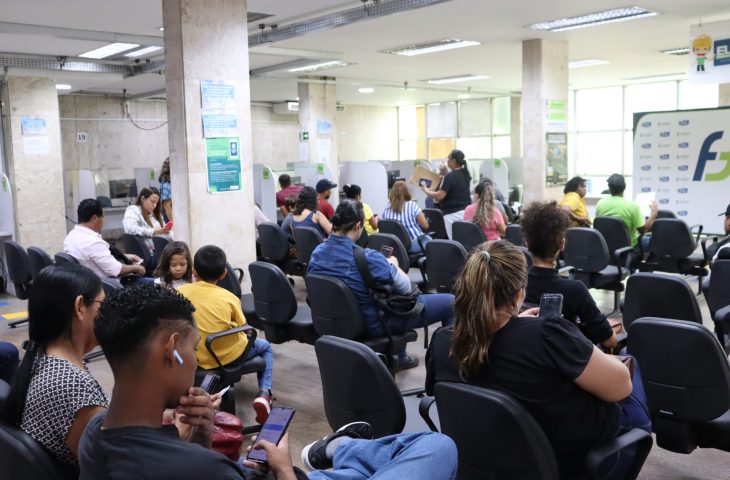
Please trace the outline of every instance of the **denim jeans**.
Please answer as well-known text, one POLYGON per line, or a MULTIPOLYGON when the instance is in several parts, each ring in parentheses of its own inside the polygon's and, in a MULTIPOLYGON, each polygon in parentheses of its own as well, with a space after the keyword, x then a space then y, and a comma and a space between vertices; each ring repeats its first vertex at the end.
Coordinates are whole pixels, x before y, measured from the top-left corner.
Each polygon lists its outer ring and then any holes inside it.
POLYGON ((425 250, 425 246, 433 239, 428 235, 423 235, 416 239, 412 239, 411 242, 410 248, 408 249, 408 253, 423 253, 425 250), (421 243, 424 246, 421 249, 421 243), (419 241, 420 238, 420 243, 419 241))
POLYGON ((332 470, 316 471, 308 474, 309 479, 316 480, 397 480, 414 479, 447 480, 455 478, 458 462, 456 446, 450 438, 441 433, 411 433, 394 435, 373 440, 352 439, 339 445, 335 451, 332 470))
POLYGON ((3 380, 9 384, 11 384, 19 366, 19 353, 17 349, 13 344, 6 342, 0 342, 0 380, 3 380))
POLYGON ((257 374, 259 389, 268 391, 272 389, 273 352, 270 343, 264 339, 257 338, 247 353, 242 359, 242 361, 246 361, 258 356, 264 357, 265 367, 264 371, 257 374))

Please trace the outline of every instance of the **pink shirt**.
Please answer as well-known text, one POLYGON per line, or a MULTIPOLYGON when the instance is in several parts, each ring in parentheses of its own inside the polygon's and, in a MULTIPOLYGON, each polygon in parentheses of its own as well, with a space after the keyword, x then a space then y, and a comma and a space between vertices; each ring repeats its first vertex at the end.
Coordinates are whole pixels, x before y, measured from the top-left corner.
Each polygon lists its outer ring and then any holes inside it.
POLYGON ((277 206, 284 206, 286 198, 292 195, 298 195, 300 191, 305 187, 301 186, 295 186, 293 185, 282 189, 275 194, 276 198, 277 206))
POLYGON ((88 268, 101 277, 117 277, 122 269, 122 264, 113 257, 109 249, 109 244, 102 239, 101 235, 90 229, 80 225, 76 225, 67 235, 63 243, 63 251, 77 259, 80 264, 88 268))
MULTIPOLYGON (((500 225, 504 225, 504 220, 500 211, 496 207, 492 207, 492 219, 489 225, 481 225, 482 231, 484 232, 485 236, 488 241, 495 240, 499 240, 500 236, 496 226, 500 225)), ((469 221, 473 219, 476 211, 477 205, 476 203, 472 203, 465 208, 464 213, 464 220, 469 221)))

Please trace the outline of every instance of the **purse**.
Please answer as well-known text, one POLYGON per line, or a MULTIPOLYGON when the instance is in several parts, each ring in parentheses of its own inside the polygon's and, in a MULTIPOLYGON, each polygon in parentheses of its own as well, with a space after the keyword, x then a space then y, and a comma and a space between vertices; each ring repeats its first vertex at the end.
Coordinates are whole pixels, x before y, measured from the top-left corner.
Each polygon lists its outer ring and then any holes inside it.
POLYGON ((216 411, 214 418, 214 423, 212 435, 212 449, 221 453, 233 461, 237 461, 240 455, 240 450, 245 438, 242 433, 243 424, 239 418, 229 413, 220 411, 216 411))

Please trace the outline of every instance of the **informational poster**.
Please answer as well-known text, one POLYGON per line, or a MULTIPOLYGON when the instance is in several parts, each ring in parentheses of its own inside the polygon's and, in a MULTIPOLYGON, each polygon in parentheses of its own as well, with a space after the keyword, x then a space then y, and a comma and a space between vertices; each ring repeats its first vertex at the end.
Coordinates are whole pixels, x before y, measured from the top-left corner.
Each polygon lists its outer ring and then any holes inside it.
POLYGON ((47 135, 48 131, 46 119, 38 117, 26 116, 21 116, 21 134, 25 136, 26 135, 47 135))
POLYGON ((226 137, 239 136, 237 121, 236 110, 203 110, 202 114, 204 138, 226 137))
POLYGON ((568 173, 567 150, 567 133, 546 133, 546 186, 562 184, 567 183, 568 173))
POLYGON ((690 45, 688 75, 690 83, 730 83, 730 21, 722 21, 690 26, 690 45))
POLYGON ((718 215, 730 201, 730 108, 698 110, 638 113, 634 114, 634 158, 633 162, 634 194, 656 192, 656 200, 659 208, 673 211, 690 225, 702 224, 706 233, 723 233, 723 221, 718 215))
POLYGON ((233 82, 206 80, 201 80, 201 107, 203 110, 218 109, 235 109, 235 86, 233 82))
POLYGON ((550 132, 567 132, 567 121, 568 117, 567 113, 568 109, 568 102, 565 100, 546 100, 546 130, 550 132))
POLYGON ((50 146, 48 136, 42 135, 37 136, 23 136, 23 153, 26 155, 46 155, 50 153, 50 146))
POLYGON ((210 138, 205 140, 206 144, 208 191, 214 193, 233 191, 240 191, 242 182, 240 151, 240 141, 239 137, 222 137, 220 138, 210 138))

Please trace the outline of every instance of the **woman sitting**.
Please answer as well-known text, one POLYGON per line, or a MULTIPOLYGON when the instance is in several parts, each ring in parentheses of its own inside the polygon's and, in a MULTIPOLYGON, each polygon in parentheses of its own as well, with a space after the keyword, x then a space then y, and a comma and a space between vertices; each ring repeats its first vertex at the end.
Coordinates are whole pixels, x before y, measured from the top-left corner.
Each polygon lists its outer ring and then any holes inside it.
MULTIPOLYGON (((160 198, 159 191, 153 187, 144 187, 139 194, 136 203, 127 207, 123 220, 123 225, 125 234, 134 235, 144 237, 145 244, 149 250, 151 255, 154 255, 154 244, 151 238, 155 235, 167 236, 170 232, 170 228, 163 227, 162 221, 160 198)), ((152 268, 156 265, 156 261, 152 261, 152 265, 145 265, 148 269, 152 268)))
POLYGON ((367 234, 370 235, 378 232, 378 215, 373 213, 373 212, 369 205, 362 201, 362 195, 361 186, 354 184, 346 184, 342 187, 346 197, 346 198, 362 203, 364 214, 364 227, 367 234))
POLYGON ((282 228, 287 236, 289 236, 292 242, 294 241, 294 230, 299 227, 312 227, 319 231, 323 238, 330 234, 332 227, 331 223, 322 213, 317 210, 318 201, 316 191, 311 187, 304 187, 300 192, 297 201, 297 205, 295 209, 292 213, 292 217, 287 229, 284 229, 284 224, 282 224, 282 228))
POLYGON ((616 334, 608 320, 598 309, 586 286, 580 281, 561 277, 555 267, 557 258, 565 246, 565 233, 570 224, 569 215, 554 202, 534 202, 523 211, 521 223, 525 240, 533 258, 533 265, 529 270, 525 301, 531 304, 539 304, 543 293, 558 293, 563 295, 562 317, 575 323, 588 339, 595 344, 601 344, 608 348, 614 348, 617 344, 616 334))
MULTIPOLYGON (((435 331, 427 356, 427 392, 432 392, 434 384, 440 381, 465 382, 473 385, 498 389, 514 397, 526 407, 545 433, 555 453, 561 478, 575 478, 588 451, 610 441, 621 433, 635 427, 651 430, 638 364, 635 369, 633 388, 629 369, 615 357, 603 353, 588 340, 573 323, 556 316, 535 317, 537 308, 518 315, 527 281, 526 261, 522 251, 505 240, 484 243, 469 256, 456 286, 454 327, 435 331)), ((619 479, 632 455, 619 455, 616 464, 603 465, 608 473, 600 478, 619 479)))
POLYGON ((485 236, 486 240, 498 240, 505 235, 506 229, 504 219, 501 212, 496 206, 493 183, 490 181, 482 181, 475 187, 475 202, 466 207, 464 214, 464 221, 470 220, 481 228, 485 236))
MULTIPOLYGON (((378 308, 369 293, 356 264, 353 252, 353 247, 363 231, 364 215, 361 203, 346 199, 338 207, 332 219, 333 228, 332 235, 323 243, 316 247, 312 254, 307 273, 324 275, 341 279, 351 290, 358 302, 370 336, 381 336, 386 334, 378 318, 378 308)), ((453 294, 430 294, 418 296, 418 300, 424 304, 422 312, 411 317, 385 317, 390 333, 402 333, 411 329, 438 322, 445 326, 452 323, 453 294)), ((392 284, 396 294, 406 294, 411 292, 411 284, 407 274, 400 269, 395 256, 386 257, 379 252, 371 249, 364 250, 369 270, 375 279, 383 284, 392 284)), ((418 365, 418 357, 407 355, 405 349, 398 353, 399 369, 413 368, 418 365)))
POLYGON ((579 175, 570 179, 566 184, 564 188, 564 196, 559 205, 567 212, 574 227, 590 227, 591 223, 585 201, 585 197, 587 190, 585 179, 581 178, 579 175))
POLYGON ((381 215, 382 219, 398 221, 402 223, 408 233, 411 242, 410 253, 419 253, 423 251, 427 242, 432 239, 423 232, 429 228, 428 221, 418 205, 411 199, 411 195, 407 185, 404 181, 396 181, 391 189, 389 193, 389 202, 386 206, 381 215))

